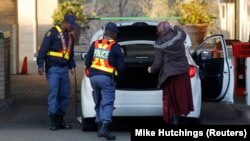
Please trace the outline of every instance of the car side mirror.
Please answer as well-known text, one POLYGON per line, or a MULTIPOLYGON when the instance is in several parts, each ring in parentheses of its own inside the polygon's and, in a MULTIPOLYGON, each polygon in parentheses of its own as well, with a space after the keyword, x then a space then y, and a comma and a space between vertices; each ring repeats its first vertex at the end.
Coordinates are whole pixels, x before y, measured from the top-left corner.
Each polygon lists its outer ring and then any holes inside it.
POLYGON ((87 53, 85 52, 84 51, 81 55, 82 60, 85 61, 87 53))

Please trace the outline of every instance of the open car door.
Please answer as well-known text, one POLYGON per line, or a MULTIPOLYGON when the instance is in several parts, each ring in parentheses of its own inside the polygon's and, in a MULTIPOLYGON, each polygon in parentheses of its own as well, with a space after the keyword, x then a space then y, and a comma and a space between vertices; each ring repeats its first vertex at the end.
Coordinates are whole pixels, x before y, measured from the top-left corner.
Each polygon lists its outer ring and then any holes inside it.
POLYGON ((192 51, 190 50, 193 58, 196 63, 199 67, 199 73, 201 81, 202 96, 202 100, 205 101, 213 101, 226 102, 233 103, 234 78, 233 68, 231 59, 229 57, 227 48, 223 35, 221 34, 218 35, 214 35, 207 38, 196 48, 192 51))

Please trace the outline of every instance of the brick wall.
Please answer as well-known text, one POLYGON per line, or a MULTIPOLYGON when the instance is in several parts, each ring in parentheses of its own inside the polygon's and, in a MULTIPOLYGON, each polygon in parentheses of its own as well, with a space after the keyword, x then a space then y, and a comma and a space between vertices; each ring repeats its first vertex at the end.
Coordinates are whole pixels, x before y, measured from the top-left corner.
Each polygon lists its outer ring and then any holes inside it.
POLYGON ((17 70, 18 66, 19 67, 16 61, 18 61, 17 58, 19 56, 18 51, 19 45, 17 44, 18 42, 18 34, 17 19, 18 21, 17 14, 17 0, 0 0, 0 29, 3 29, 3 31, 10 31, 11 33, 11 45, 10 52, 11 72, 15 74, 17 70))
POLYGON ((3 17, 1 18, 0 19, 0 25, 16 24, 17 22, 17 0, 0 0, 0 17, 3 17))
POLYGON ((9 36, 5 37, 5 35, 9 35, 11 34, 0 33, 0 100, 2 100, 8 98, 10 93, 10 38, 9 36))

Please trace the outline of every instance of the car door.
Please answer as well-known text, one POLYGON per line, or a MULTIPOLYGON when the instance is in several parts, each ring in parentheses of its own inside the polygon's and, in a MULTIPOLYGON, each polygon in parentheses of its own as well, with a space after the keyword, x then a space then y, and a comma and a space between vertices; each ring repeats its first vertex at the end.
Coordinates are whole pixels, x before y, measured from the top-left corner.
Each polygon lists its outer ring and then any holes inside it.
POLYGON ((234 76, 232 62, 228 55, 228 49, 225 42, 223 35, 219 34, 220 35, 214 35, 207 38, 196 48, 192 50, 193 49, 190 50, 193 58, 196 63, 199 67, 199 73, 201 81, 202 95, 202 100, 205 101, 213 101, 228 102, 233 103, 234 76))

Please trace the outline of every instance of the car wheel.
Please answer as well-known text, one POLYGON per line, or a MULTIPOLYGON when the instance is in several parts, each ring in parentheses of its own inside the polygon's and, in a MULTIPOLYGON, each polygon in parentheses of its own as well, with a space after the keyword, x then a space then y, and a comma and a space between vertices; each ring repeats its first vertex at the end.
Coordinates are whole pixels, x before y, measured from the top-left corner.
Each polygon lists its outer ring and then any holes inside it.
POLYGON ((82 115, 82 121, 81 125, 82 127, 82 131, 93 131, 97 129, 96 126, 95 122, 93 118, 84 118, 82 115))

